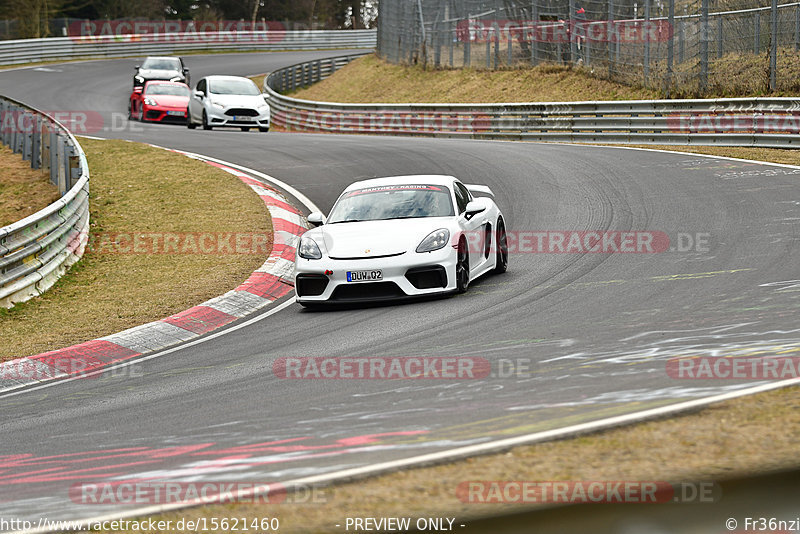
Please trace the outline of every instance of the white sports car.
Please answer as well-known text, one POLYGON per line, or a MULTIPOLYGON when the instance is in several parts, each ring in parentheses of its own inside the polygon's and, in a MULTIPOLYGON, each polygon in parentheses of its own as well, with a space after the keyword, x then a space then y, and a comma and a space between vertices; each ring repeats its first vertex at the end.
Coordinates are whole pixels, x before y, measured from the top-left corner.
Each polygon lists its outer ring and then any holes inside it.
POLYGON ((297 302, 305 306, 323 303, 353 303, 466 291, 471 281, 488 272, 504 273, 509 262, 504 219, 487 186, 465 185, 452 176, 416 175, 373 179, 354 183, 345 189, 335 203, 327 219, 318 211, 309 215, 308 221, 317 226, 303 235, 297 249, 294 274, 297 302), (473 197, 473 193, 490 196, 473 197))

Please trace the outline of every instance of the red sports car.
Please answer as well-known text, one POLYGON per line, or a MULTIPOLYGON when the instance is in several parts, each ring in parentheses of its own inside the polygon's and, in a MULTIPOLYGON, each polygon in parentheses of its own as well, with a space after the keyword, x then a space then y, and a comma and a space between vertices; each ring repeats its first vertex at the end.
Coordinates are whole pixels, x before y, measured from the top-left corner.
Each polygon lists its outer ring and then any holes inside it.
POLYGON ((187 112, 190 90, 185 83, 153 80, 146 82, 143 87, 135 87, 130 97, 128 113, 129 118, 143 121, 162 122, 185 123, 187 118, 187 112))

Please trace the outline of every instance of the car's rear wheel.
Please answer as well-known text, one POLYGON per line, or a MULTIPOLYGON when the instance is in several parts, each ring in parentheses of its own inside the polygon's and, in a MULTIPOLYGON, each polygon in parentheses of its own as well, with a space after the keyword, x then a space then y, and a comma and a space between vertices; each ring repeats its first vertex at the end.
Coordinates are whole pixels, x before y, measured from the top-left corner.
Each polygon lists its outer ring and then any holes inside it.
POLYGON ((500 217, 497 222, 496 241, 496 265, 494 269, 494 273, 500 274, 507 271, 508 263, 508 241, 503 219, 500 217))
POLYGON ((470 279, 469 260, 469 255, 466 240, 462 238, 459 242, 457 254, 456 273, 456 291, 459 293, 463 293, 467 291, 470 279))
POLYGON ((207 115, 204 109, 202 116, 202 126, 204 130, 211 130, 212 126, 209 124, 207 115))
POLYGON ((187 127, 190 129, 195 129, 197 125, 193 123, 189 109, 188 110, 188 106, 186 111, 187 123, 187 127))

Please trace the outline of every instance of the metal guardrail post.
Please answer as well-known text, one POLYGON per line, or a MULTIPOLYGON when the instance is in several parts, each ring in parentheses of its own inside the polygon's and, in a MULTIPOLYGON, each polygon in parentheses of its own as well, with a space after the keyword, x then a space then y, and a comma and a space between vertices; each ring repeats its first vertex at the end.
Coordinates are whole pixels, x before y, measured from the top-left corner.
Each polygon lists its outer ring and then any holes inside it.
POLYGON ((60 134, 56 133, 56 150, 54 151, 55 157, 55 166, 57 174, 57 184, 60 192, 65 192, 70 188, 64 163, 65 141, 60 134))
POLYGON ((22 118, 22 129, 23 127, 22 136, 22 159, 25 161, 32 162, 33 148, 33 125, 31 124, 33 120, 33 115, 26 112, 22 118))
POLYGON ((59 171, 60 165, 58 164, 60 160, 58 156, 59 148, 59 140, 57 132, 54 130, 49 133, 50 177, 51 182, 58 187, 60 193, 63 195, 66 190, 65 184, 62 180, 61 175, 59 171))
POLYGON ((42 123, 42 118, 37 114, 34 118, 34 122, 31 140, 32 141, 31 156, 31 167, 36 170, 40 169, 41 165, 42 133, 41 135, 42 123))

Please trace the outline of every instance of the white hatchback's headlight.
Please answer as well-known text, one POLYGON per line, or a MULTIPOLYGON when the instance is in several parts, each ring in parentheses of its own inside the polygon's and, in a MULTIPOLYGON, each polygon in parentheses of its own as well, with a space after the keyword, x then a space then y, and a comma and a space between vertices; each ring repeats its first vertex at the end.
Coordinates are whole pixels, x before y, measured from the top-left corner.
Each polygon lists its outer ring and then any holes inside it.
POLYGON ((136 81, 141 83, 144 82, 144 78, 142 76, 138 75, 133 78, 136 80, 136 81))
POLYGON ((442 228, 432 232, 422 240, 416 250, 419 253, 435 251, 444 247, 448 243, 450 236, 449 230, 442 228))
POLYGON ((320 250, 316 242, 312 238, 308 237, 302 237, 299 245, 297 251, 299 257, 306 259, 321 259, 322 255, 320 250))
POLYGON ((210 101, 211 105, 215 107, 220 109, 224 109, 224 105, 216 102, 210 101))
POLYGON ((181 76, 175 76, 171 78, 170 81, 173 82, 183 81, 184 78, 181 76))
POLYGON ((269 110, 269 106, 265 104, 257 107, 257 110, 263 113, 269 110))

